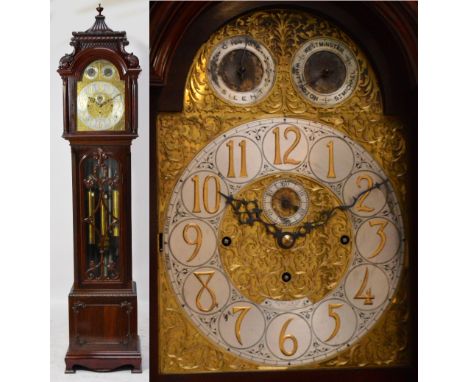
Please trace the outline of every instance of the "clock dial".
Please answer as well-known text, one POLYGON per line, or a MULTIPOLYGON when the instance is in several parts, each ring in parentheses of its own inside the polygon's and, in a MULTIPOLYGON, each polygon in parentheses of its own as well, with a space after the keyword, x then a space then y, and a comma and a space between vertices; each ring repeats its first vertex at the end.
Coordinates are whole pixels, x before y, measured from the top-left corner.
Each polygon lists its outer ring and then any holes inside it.
POLYGON ((362 147, 345 135, 323 124, 303 119, 272 118, 258 120, 238 126, 220 135, 205 146, 188 165, 174 188, 166 211, 164 251, 163 261, 171 285, 181 307, 201 333, 224 350, 242 358, 266 366, 293 366, 325 360, 344 350, 368 333, 390 302, 398 283, 402 267, 403 245, 403 225, 397 198, 385 174, 380 167, 362 147))
POLYGON ((273 223, 281 225, 293 225, 303 220, 309 208, 308 194, 302 185, 298 182, 292 181, 287 176, 280 180, 273 182, 266 190, 263 194, 263 208, 265 213, 273 223))
POLYGON ((275 64, 271 54, 266 47, 251 37, 247 36, 237 36, 229 38, 221 42, 213 49, 208 66, 208 77, 211 85, 217 95, 230 103, 237 105, 248 105, 256 103, 265 97, 269 92, 274 84, 275 74, 275 64))
POLYGON ((78 81, 77 90, 77 103, 78 131, 124 130, 124 125, 125 100, 124 97, 124 81, 120 80, 118 72, 114 65, 105 60, 97 60, 90 64, 85 68, 82 80, 78 81))
POLYGON ((294 85, 298 91, 303 97, 316 106, 325 107, 333 107, 347 100, 353 93, 356 88, 359 78, 359 64, 354 54, 346 44, 340 41, 327 37, 318 37, 308 41, 301 46, 294 56, 292 63, 291 73, 294 85))

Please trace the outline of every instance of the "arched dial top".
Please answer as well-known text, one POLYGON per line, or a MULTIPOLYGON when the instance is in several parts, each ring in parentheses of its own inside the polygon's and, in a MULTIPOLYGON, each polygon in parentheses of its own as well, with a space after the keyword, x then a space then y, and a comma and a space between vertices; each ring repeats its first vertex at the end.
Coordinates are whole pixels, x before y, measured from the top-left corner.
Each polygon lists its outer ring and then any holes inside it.
POLYGON ((236 127, 215 138, 200 151, 188 165, 176 185, 166 211, 164 250, 163 262, 174 293, 180 304, 200 332, 221 348, 244 359, 266 366, 289 366, 318 362, 334 356, 364 336, 372 327, 390 302, 398 283, 402 267, 403 245, 403 225, 398 201, 387 176, 369 154, 358 144, 343 134, 323 124, 304 119, 286 118, 259 119, 236 127))

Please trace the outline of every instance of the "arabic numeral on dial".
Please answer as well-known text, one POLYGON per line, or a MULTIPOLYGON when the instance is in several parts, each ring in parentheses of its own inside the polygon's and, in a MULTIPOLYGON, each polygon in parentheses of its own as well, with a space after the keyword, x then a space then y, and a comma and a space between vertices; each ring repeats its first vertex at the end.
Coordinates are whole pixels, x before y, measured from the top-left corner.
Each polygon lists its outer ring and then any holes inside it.
MULTIPOLYGON (((241 149, 240 172, 239 177, 244 177, 242 178, 248 177, 247 171, 246 158, 246 141, 244 138, 238 145, 241 149)), ((229 162, 227 178, 235 178, 236 176, 234 166, 234 140, 229 140, 226 144, 229 150, 229 162)))
POLYGON ((187 262, 191 262, 194 258, 195 259, 199 252, 202 244, 202 232, 200 227, 196 224, 191 223, 186 225, 185 224, 183 231, 183 238, 185 242, 189 245, 195 245, 194 251, 193 252, 187 260, 187 262), (196 234, 196 236, 193 240, 189 238, 189 230, 192 230, 191 229, 195 230, 196 234))
MULTIPOLYGON (((220 193, 221 189, 220 181, 218 177, 211 175, 204 177, 202 193, 203 205, 205 211, 211 214, 217 213, 220 207, 221 197, 220 193), (211 205, 209 199, 209 186, 211 179, 214 183, 215 187, 214 205, 211 205)), ((198 175, 194 175, 191 179, 193 183, 194 189, 193 209, 192 210, 193 213, 201 213, 200 192, 200 179, 198 175)))
POLYGON ((334 319, 335 323, 335 326, 332 332, 329 337, 324 341, 327 342, 333 339, 338 333, 340 329, 341 325, 341 319, 337 312, 335 310, 340 308, 344 305, 339 303, 337 304, 329 304, 328 307, 328 316, 333 319, 334 319))
POLYGON ((201 272, 194 272, 195 276, 202 286, 196 296, 196 305, 199 310, 206 313, 211 311, 218 305, 215 292, 211 289, 208 285, 210 281, 213 277, 216 271, 203 271, 205 272, 199 271, 201 272), (208 307, 204 307, 201 301, 202 296, 205 291, 209 294, 212 303, 208 307), (208 276, 205 280, 201 276, 208 276))
POLYGON ((385 246, 387 238, 385 232, 385 230, 386 226, 387 228, 388 222, 384 220, 380 221, 369 221, 369 226, 371 227, 378 226, 377 234, 380 238, 380 241, 377 247, 373 252, 367 259, 371 259, 375 257, 381 253, 385 246))
POLYGON ((298 145, 301 139, 301 134, 299 128, 295 126, 288 126, 284 131, 284 137, 287 141, 289 133, 292 133, 294 136, 294 141, 285 152, 283 156, 281 156, 280 137, 280 128, 276 126, 273 130, 275 137, 275 149, 274 164, 276 165, 287 164, 291 164, 295 165, 301 162, 290 157, 291 154, 298 145))
POLYGON ((373 301, 375 298, 370 287, 368 289, 367 287, 369 275, 369 271, 367 266, 366 268, 365 273, 360 287, 356 293, 354 297, 354 299, 359 300, 364 300, 364 305, 373 305, 373 301))
POLYGON ((290 334, 286 334, 287 329, 293 318, 288 318, 290 319, 286 320, 281 329, 279 337, 279 347, 282 354, 288 357, 292 356, 297 352, 298 346, 298 341, 296 337, 294 335, 290 334), (286 350, 286 341, 287 341, 291 342, 292 346, 290 350, 286 350))
POLYGON ((251 308, 252 307, 240 306, 236 306, 232 308, 232 313, 235 314, 240 311, 240 313, 236 320, 235 327, 235 332, 236 338, 239 344, 243 346, 243 343, 241 337, 241 326, 244 319, 247 314, 251 308))
POLYGON ((336 178, 335 172, 334 159, 334 143, 333 141, 329 141, 327 144, 327 147, 329 151, 329 164, 327 177, 330 178, 336 178))
MULTIPOLYGON (((374 208, 365 205, 364 203, 366 199, 369 195, 371 191, 368 191, 362 195, 359 199, 356 206, 356 210, 362 212, 370 212, 374 211, 374 208)), ((361 175, 357 177, 356 181, 356 185, 360 188, 362 188, 361 183, 362 185, 362 182, 366 183, 366 185, 365 189, 369 189, 373 187, 374 183, 372 177, 366 174, 367 175, 361 175)))

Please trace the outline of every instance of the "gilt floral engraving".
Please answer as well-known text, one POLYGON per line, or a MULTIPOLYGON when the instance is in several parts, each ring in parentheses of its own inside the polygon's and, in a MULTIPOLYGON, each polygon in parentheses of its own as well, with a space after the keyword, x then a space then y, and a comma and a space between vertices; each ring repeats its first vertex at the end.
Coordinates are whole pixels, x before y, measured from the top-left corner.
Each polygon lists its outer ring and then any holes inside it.
MULTIPOLYGON (((233 127, 262 118, 283 117, 302 118, 323 123, 346 135, 367 150, 388 176, 403 211, 405 211, 406 146, 404 127, 399 120, 384 115, 378 82, 367 58, 354 41, 336 26, 324 20, 299 11, 272 10, 252 13, 234 20, 216 32, 198 51, 187 78, 184 99, 184 110, 180 113, 159 113, 156 123, 157 142, 159 213, 159 232, 163 231, 170 198, 180 176, 199 151, 211 141, 233 127), (273 55, 276 66, 276 80, 269 94, 260 102, 251 106, 232 106, 216 96, 209 83, 207 76, 208 61, 213 48, 221 41, 232 36, 247 34, 266 46, 273 55), (334 38, 346 43, 356 57, 359 65, 359 81, 353 95, 345 102, 333 108, 315 107, 300 96, 292 83, 290 66, 293 55, 302 44, 312 38, 321 36, 334 38)), ((159 339, 160 368, 163 373, 181 373, 248 370, 261 370, 262 366, 231 354, 204 336, 189 319, 177 301, 170 286, 163 259, 159 257, 158 292, 159 339)), ((399 286, 386 311, 365 337, 354 343, 346 350, 328 360, 299 366, 294 368, 389 366, 405 364, 409 356, 406 342, 408 327, 407 269, 404 267, 399 286)), ((323 297, 349 265, 345 253, 335 269, 323 271, 320 266, 327 267, 326 262, 309 263, 309 259, 298 257, 291 266, 298 269, 310 267, 308 274, 334 275, 329 279, 317 283, 309 277, 301 287, 284 290, 280 288, 262 289, 255 277, 246 282, 248 275, 236 276, 239 289, 256 302, 267 297, 293 299, 299 295, 317 299, 323 297)), ((233 217, 226 214, 221 223, 222 229, 230 234, 244 235, 244 232, 229 232, 240 228, 228 223, 233 217)), ((337 217, 343 232, 349 230, 349 223, 345 213, 337 217)), ((224 258, 227 268, 238 259, 224 258)), ((332 205, 337 202, 330 197, 323 203, 332 205)), ((361 322, 371 322, 372 314, 368 314, 361 322)), ((255 140, 256 129, 252 125, 251 136, 255 140)), ((258 230, 258 227, 243 227, 242 230, 258 230)), ((260 239, 263 232, 253 232, 260 239)), ((315 351, 320 351, 321 344, 317 343, 315 351)), ((253 259, 265 263, 266 259, 253 259)), ((268 267, 274 267, 270 260, 268 267)), ((260 354, 264 349, 256 349, 260 354)))

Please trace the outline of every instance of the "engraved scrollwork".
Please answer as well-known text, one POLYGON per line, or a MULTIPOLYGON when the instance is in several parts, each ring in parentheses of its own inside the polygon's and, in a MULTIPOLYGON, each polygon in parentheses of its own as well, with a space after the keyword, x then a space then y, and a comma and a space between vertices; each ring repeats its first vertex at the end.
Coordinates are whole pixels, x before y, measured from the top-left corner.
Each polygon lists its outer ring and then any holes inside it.
POLYGON ((409 313, 406 291, 408 287, 408 281, 405 277, 401 282, 397 293, 393 298, 390 307, 373 328, 370 334, 333 359, 320 363, 320 367, 351 366, 373 366, 396 365, 404 364, 408 356, 408 326, 404 324, 408 321, 409 313))
MULTIPOLYGON (((272 10, 244 15, 229 23, 214 34, 199 50, 195 57, 186 82, 183 113, 160 113, 157 118, 159 185, 159 230, 163 228, 167 206, 175 185, 185 168, 195 155, 215 137, 235 126, 260 118, 281 116, 289 116, 322 122, 343 133, 366 149, 387 174, 402 206, 405 211, 406 145, 406 139, 401 121, 384 115, 379 85, 373 70, 363 52, 345 33, 329 22, 300 11, 272 10), (254 105, 236 107, 223 101, 215 95, 208 82, 207 65, 212 48, 225 38, 242 34, 248 34, 266 46, 273 55, 277 66, 276 80, 271 92, 260 102, 254 105), (290 68, 291 57, 304 42, 318 36, 328 36, 345 42, 357 58, 359 65, 359 81, 353 95, 345 102, 335 107, 324 109, 309 104, 297 93, 291 81, 290 68)), ((248 295, 254 302, 278 296, 292 299, 303 294, 319 300, 335 286, 343 269, 350 265, 345 260, 338 264, 338 268, 332 267, 324 254, 330 250, 326 236, 338 234, 329 225, 312 240, 296 244, 307 245, 308 251, 324 255, 323 259, 311 261, 303 252, 286 262, 283 256, 274 256, 267 251, 278 251, 270 237, 265 239, 262 227, 240 227, 233 221, 228 225, 228 213, 221 224, 228 235, 242 235, 244 230, 251 229, 242 245, 242 250, 259 254, 251 257, 249 266, 242 265, 243 271, 230 276, 243 295, 248 295), (293 288, 285 289, 279 282, 275 272, 286 265, 295 269, 310 268, 308 273, 319 277, 305 277, 293 288), (259 280, 248 268, 265 269, 265 280, 259 280), (260 242, 265 244, 259 249, 260 242)), ((169 286, 164 265, 160 260, 159 275, 160 354, 161 370, 168 373, 182 373, 202 371, 259 370, 259 365, 246 361, 215 346, 199 332, 184 314, 169 286)), ((298 368, 332 367, 354 367, 403 364, 408 358, 407 345, 408 317, 407 282, 403 281, 389 307, 367 335, 341 353, 326 361, 302 366, 298 368)), ((223 257, 226 268, 242 260, 223 257)), ((349 229, 349 224, 343 215, 339 230, 349 229)), ((252 137, 261 136, 252 125, 252 137)), ((275 313, 267 312, 266 319, 271 320, 275 313)), ((362 263, 362 259, 357 257, 352 264, 362 263)), ((260 175, 266 175, 272 169, 266 168, 260 175)), ((321 344, 312 349, 319 354, 321 344)))
POLYGON ((171 292, 169 288, 164 270, 160 268, 160 284, 161 292, 159 296, 159 305, 165 308, 160 313, 160 319, 165 323, 160 330, 160 340, 159 345, 161 354, 166 354, 167 356, 161 358, 161 367, 166 373, 183 372, 206 371, 233 370, 243 370, 255 368, 255 364, 241 359, 218 349, 214 348, 210 342, 202 335, 195 328, 185 317, 171 292))
MULTIPOLYGON (((249 299, 258 303, 267 298, 285 301, 307 297, 312 301, 318 301, 337 286, 348 266, 352 251, 352 245, 341 245, 339 238, 343 235, 352 236, 351 225, 348 215, 341 210, 326 224, 305 237, 300 237, 291 249, 281 249, 261 225, 239 225, 238 219, 232 211, 228 210, 221 221, 220 230, 221 237, 229 236, 234 244, 219 249, 224 268, 239 291, 249 299), (282 282, 281 275, 288 271, 292 276, 290 281, 282 282)), ((318 220, 322 212, 340 205, 340 201, 326 188, 308 178, 290 175, 291 179, 301 182, 309 194, 309 211, 305 218, 306 222, 318 220)), ((261 200, 265 190, 278 176, 273 175, 255 181, 239 192, 237 198, 249 200, 261 200)), ((290 226, 289 230, 294 230, 296 226, 290 226)))

